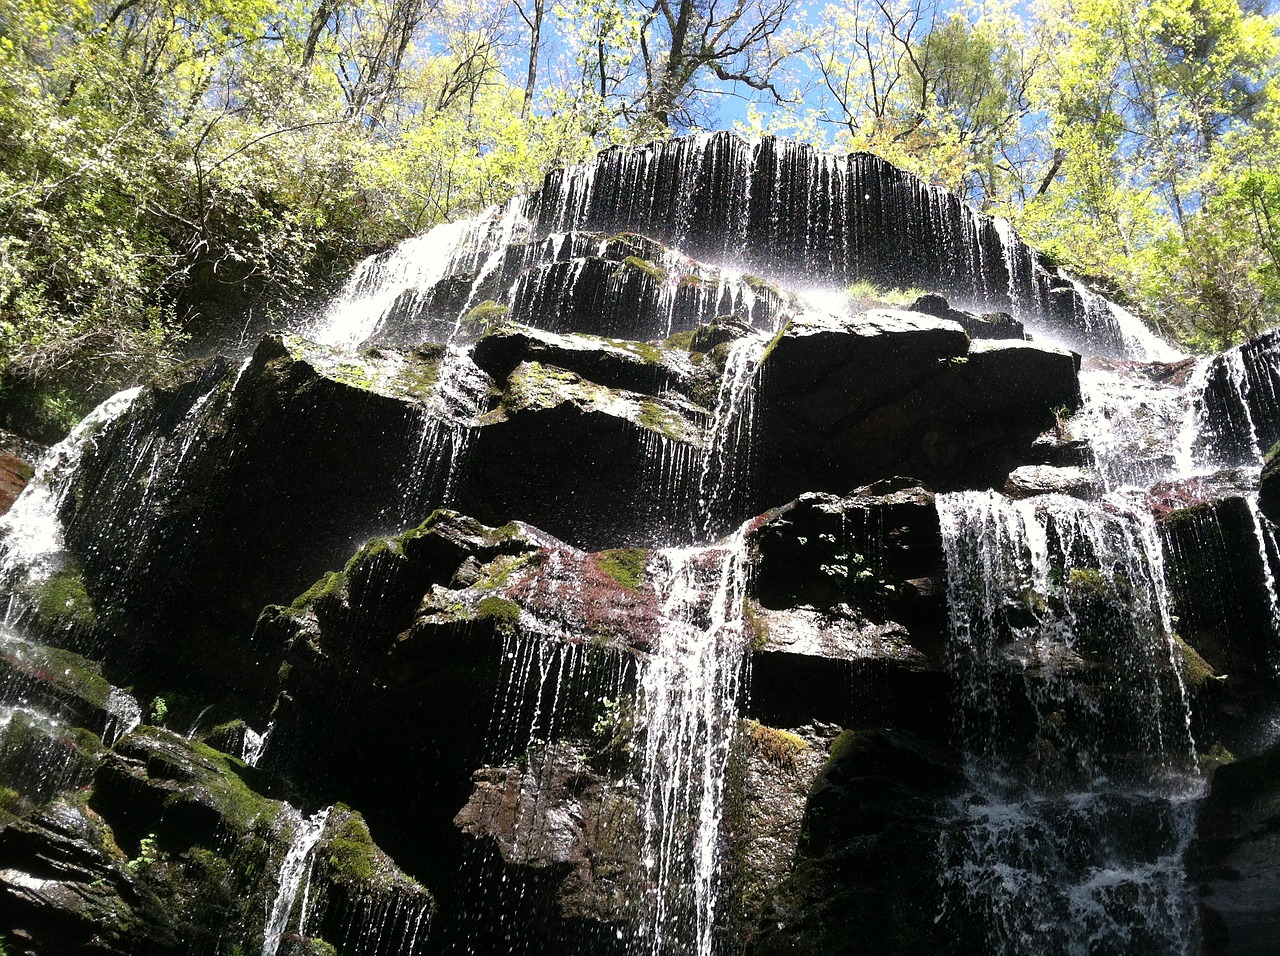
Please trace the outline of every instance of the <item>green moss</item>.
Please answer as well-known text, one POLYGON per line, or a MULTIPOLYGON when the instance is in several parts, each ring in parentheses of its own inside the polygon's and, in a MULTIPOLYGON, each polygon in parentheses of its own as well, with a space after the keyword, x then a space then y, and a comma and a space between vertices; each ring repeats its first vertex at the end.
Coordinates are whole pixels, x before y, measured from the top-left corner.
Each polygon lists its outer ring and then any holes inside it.
POLYGON ((640 406, 639 423, 648 430, 657 432, 668 438, 679 441, 684 439, 686 430, 683 418, 677 413, 656 401, 649 399, 642 399, 640 406))
POLYGON ((1206 750, 1201 752, 1199 756, 1199 765, 1202 773, 1209 773, 1221 767, 1235 762, 1237 758, 1220 741, 1216 741, 1206 750))
MULTIPOLYGON (((601 340, 613 346, 627 351, 641 359, 648 364, 660 364, 662 360, 662 352, 659 347, 648 343, 628 340, 606 338, 601 340)), ((583 337, 594 338, 590 336, 583 337)))
POLYGON ((244 832, 274 820, 278 814, 279 804, 255 792, 244 780, 240 773, 253 772, 244 762, 200 742, 186 742, 200 759, 192 763, 198 768, 197 777, 223 818, 232 826, 244 832))
POLYGON ((864 306, 903 306, 911 304, 925 292, 918 288, 887 288, 879 286, 868 280, 859 280, 851 285, 845 290, 850 299, 864 306))
POLYGON ((645 578, 648 558, 648 551, 638 548, 624 548, 605 551, 596 556, 596 564, 599 569, 620 585, 631 590, 639 590, 645 578))
POLYGON ((443 350, 438 347, 422 347, 413 351, 404 365, 395 376, 391 383, 392 389, 396 394, 425 401, 433 396, 438 379, 443 350))
POLYGON ((766 361, 779 342, 787 332, 790 326, 790 322, 783 325, 770 341, 762 352, 761 365, 766 361))
POLYGON ((828 768, 843 758, 851 748, 855 746, 860 736, 859 731, 846 729, 841 732, 831 743, 828 749, 828 759, 826 764, 828 768))
POLYGON ((460 321, 460 329, 465 333, 475 335, 483 334, 503 322, 509 313, 509 308, 506 304, 491 300, 485 300, 475 306, 464 315, 460 321))
POLYGON ((686 331, 673 334, 663 341, 662 347, 667 349, 678 350, 689 352, 691 351, 697 329, 691 329, 686 331))
POLYGON ((86 589, 82 574, 78 568, 65 568, 54 573, 42 582, 31 587, 40 619, 45 624, 61 630, 91 629, 97 625, 97 613, 86 589))
POLYGON ((620 268, 633 270, 641 272, 660 284, 666 281, 666 274, 664 270, 651 261, 634 255, 630 255, 623 259, 620 268))
POLYGON ((325 841, 322 851, 331 878, 340 883, 367 885, 375 881, 378 875, 378 863, 377 850, 364 819, 359 813, 351 812, 331 838, 325 841))
POLYGON ((753 274, 745 274, 741 277, 744 284, 755 290, 765 290, 778 294, 778 288, 761 277, 753 274))
POLYGON ((753 751, 771 764, 793 772, 798 769, 798 755, 811 747, 802 737, 788 731, 763 725, 755 721, 749 721, 745 732, 753 751))
POLYGON ((373 372, 365 365, 348 359, 340 362, 328 372, 329 377, 338 382, 358 389, 365 390, 371 389, 375 386, 377 379, 373 372))
POLYGON ((508 631, 514 628, 519 621, 521 612, 520 606, 511 600, 494 596, 482 598, 475 606, 475 612, 478 616, 494 620, 500 630, 508 631))
POLYGON ((346 577, 343 572, 329 571, 306 591, 295 599, 290 606, 290 610, 297 612, 305 611, 318 601, 336 594, 345 582, 346 577))
POLYGON ((1110 589, 1107 581, 1098 568, 1073 568, 1069 570, 1066 582, 1068 589, 1074 592, 1097 596, 1105 595, 1110 589))
POLYGON ((1280 453, 1280 441, 1277 441, 1266 453, 1264 457, 1264 464, 1268 464, 1274 461, 1280 453))
POLYGON ((743 597, 743 621, 749 642, 749 646, 752 651, 762 651, 767 647, 769 638, 769 624, 762 607, 750 597, 743 597))
POLYGON ((1189 644, 1179 636, 1175 636, 1175 645, 1181 659, 1183 679, 1188 689, 1193 692, 1198 690, 1209 680, 1226 680, 1225 676, 1220 676, 1216 674, 1212 666, 1189 644))

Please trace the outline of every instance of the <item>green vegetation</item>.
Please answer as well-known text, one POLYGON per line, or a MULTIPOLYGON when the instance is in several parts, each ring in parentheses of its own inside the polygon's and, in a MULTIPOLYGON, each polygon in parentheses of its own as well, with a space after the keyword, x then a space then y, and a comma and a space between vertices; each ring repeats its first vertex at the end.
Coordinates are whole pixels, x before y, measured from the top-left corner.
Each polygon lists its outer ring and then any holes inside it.
POLYGON ((810 744, 801 737, 791 732, 762 725, 756 721, 748 721, 745 732, 753 751, 770 763, 782 769, 794 772, 798 769, 798 761, 799 755, 810 748, 810 744))
POLYGON ((666 279, 666 274, 664 270, 651 261, 635 256, 628 256, 622 261, 621 268, 634 270, 642 273, 650 277, 657 283, 662 284, 666 279))
POLYGON ((86 589, 82 574, 78 568, 70 567, 55 572, 35 587, 36 608, 42 622, 47 626, 62 630, 91 629, 97 625, 97 613, 86 589))
POLYGON ((378 875, 378 863, 377 850, 363 817, 358 813, 348 811, 345 807, 339 806, 338 810, 349 813, 331 837, 326 840, 322 849, 330 876, 338 882, 353 885, 366 886, 374 881, 378 875))
POLYGON ((475 606, 475 611, 478 616, 493 619, 500 631, 511 631, 519 621, 521 612, 520 606, 511 600, 494 596, 489 596, 479 600, 475 606))
POLYGON ((911 304, 923 294, 923 290, 914 288, 904 289, 895 288, 889 289, 883 288, 868 280, 859 280, 848 287, 844 292, 855 304, 863 308, 878 306, 903 306, 911 304))
POLYGON ((624 588, 639 590, 645 579, 649 552, 640 548, 623 548, 604 551, 596 556, 596 564, 599 569, 624 588))
POLYGON ((943 13, 919 0, 869 5, 850 0, 829 0, 811 27, 796 30, 800 53, 792 62, 792 77, 815 80, 819 91, 777 108, 756 108, 744 125, 754 130, 799 136, 832 148, 870 151, 949 189, 988 212, 1007 217, 1026 238, 1060 264, 1097 280, 1160 328, 1193 348, 1226 346, 1279 320, 1280 300, 1280 17, 1265 7, 1231 0, 1091 0, 1018 6, 957 6, 943 13))
POLYGON ((503 321, 509 313, 509 308, 506 304, 490 300, 485 300, 472 308, 462 317, 460 325, 462 332, 471 335, 481 335, 491 330, 503 321))

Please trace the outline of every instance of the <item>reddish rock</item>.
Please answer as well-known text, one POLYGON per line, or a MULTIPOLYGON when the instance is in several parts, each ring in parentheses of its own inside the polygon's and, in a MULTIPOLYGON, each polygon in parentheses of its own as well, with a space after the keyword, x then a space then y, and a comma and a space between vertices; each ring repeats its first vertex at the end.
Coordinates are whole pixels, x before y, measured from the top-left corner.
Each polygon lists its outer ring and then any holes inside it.
POLYGON ((7 513, 10 508, 27 484, 34 472, 33 466, 27 461, 12 454, 0 453, 0 515, 7 513))

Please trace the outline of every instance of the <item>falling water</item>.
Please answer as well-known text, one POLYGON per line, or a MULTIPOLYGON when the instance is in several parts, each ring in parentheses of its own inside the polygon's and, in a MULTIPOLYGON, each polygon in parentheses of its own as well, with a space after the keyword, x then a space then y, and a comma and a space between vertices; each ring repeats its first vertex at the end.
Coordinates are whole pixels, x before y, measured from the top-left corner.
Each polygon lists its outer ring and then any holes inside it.
POLYGON ((1178 649, 1172 631, 1160 549, 1149 516, 1117 499, 1102 506, 1051 496, 1015 503, 993 493, 966 492, 938 497, 947 569, 950 624, 950 669, 957 684, 956 733, 973 791, 956 802, 956 829, 940 843, 949 906, 971 912, 986 928, 991 953, 1191 953, 1197 935, 1195 900, 1185 881, 1183 857, 1194 831, 1195 801, 1201 790, 1178 649))
POLYGON ((262 956, 275 956, 293 913, 298 904, 301 890, 302 911, 299 915, 298 923, 300 930, 304 927, 306 914, 305 896, 309 886, 311 856, 322 836, 331 808, 325 808, 305 819, 293 812, 293 838, 280 867, 275 897, 267 909, 267 921, 264 933, 262 956))
POLYGON ((641 720, 644 738, 642 811, 644 833, 641 864, 646 890, 640 940, 647 954, 711 954, 717 909, 720 830, 726 767, 745 661, 742 607, 746 584, 745 538, 741 529, 721 546, 665 549, 656 553, 649 569, 657 592, 663 597, 663 626, 657 647, 643 666, 641 678, 641 720))
POLYGON ((701 521, 700 538, 707 541, 715 532, 714 515, 734 514, 738 509, 726 506, 728 497, 746 498, 750 473, 751 435, 755 417, 754 410, 760 363, 769 339, 768 334, 758 333, 735 340, 728 351, 706 444, 703 452, 698 484, 698 507, 695 521, 701 521))
POLYGON ((95 438, 106 425, 124 415, 141 390, 134 388, 119 393, 108 399, 87 416, 60 442, 51 448, 39 464, 35 475, 9 511, 0 521, 0 591, 8 600, 5 622, 11 624, 20 612, 19 602, 22 586, 40 583, 58 568, 64 548, 62 523, 59 514, 66 497, 72 487, 81 460, 95 438))

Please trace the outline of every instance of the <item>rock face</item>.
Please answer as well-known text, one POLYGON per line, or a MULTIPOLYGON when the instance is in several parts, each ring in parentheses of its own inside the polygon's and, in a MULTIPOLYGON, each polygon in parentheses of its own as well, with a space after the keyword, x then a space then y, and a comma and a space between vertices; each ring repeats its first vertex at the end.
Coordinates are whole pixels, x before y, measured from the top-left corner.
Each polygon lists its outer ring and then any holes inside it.
POLYGON ((1204 363, 1136 364, 1162 350, 1124 313, 1060 273, 1001 224, 865 154, 836 159, 793 144, 718 135, 605 153, 586 168, 554 172, 535 195, 371 258, 315 324, 263 340, 241 365, 219 358, 186 364, 114 401, 53 452, 35 490, 0 521, 0 590, 11 611, 0 641, 0 930, 7 952, 354 954, 954 954, 1022 952, 1034 937, 1046 952, 1249 953, 1273 926, 1272 752, 1256 732, 1274 703, 1279 559, 1269 470, 1255 504, 1256 460, 1274 425, 1269 337, 1204 363), (1216 766, 1185 875, 1200 769, 1216 766), (871 286, 927 288, 909 308, 888 308, 871 286), (1047 335, 1113 359, 1103 364, 1037 341, 1047 335), (1193 408, 1184 423, 1164 400, 1182 383, 1193 408))

